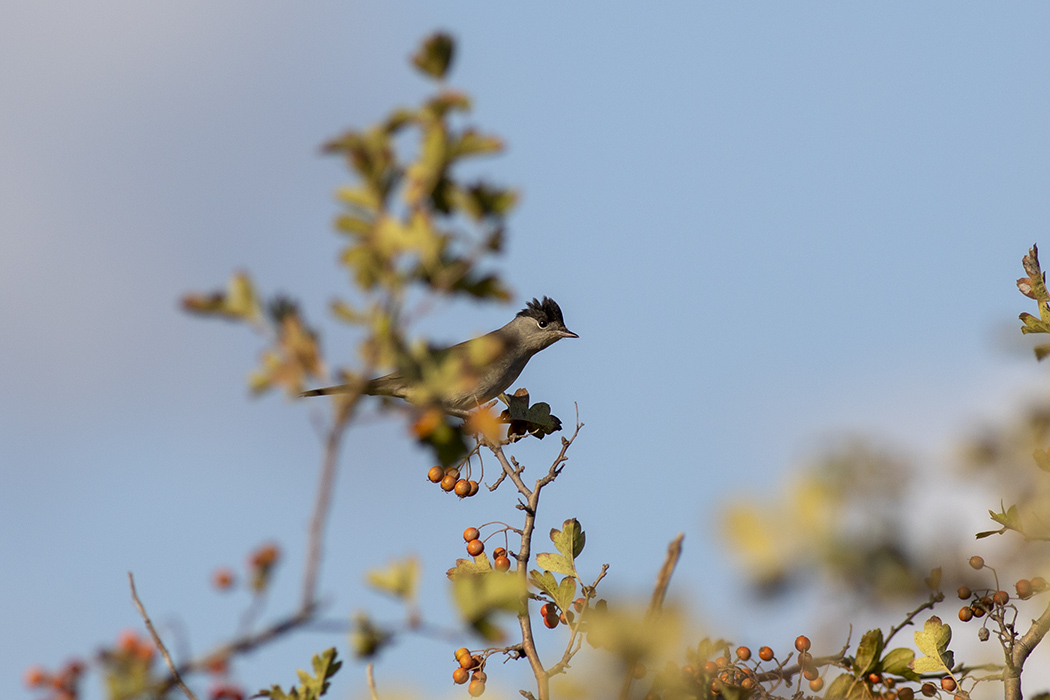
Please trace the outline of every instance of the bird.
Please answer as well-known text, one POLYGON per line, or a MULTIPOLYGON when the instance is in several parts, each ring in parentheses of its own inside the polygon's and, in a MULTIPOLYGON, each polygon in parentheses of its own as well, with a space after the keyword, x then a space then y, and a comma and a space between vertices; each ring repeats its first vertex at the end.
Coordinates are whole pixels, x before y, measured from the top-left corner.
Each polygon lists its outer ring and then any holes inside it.
POLYGON ((506 325, 485 335, 436 351, 430 357, 435 361, 415 379, 406 381, 402 372, 398 371, 367 381, 362 389, 360 384, 345 384, 304 391, 301 396, 309 397, 360 391, 368 395, 397 397, 416 405, 437 403, 445 408, 461 411, 475 408, 503 394, 518 377, 528 362, 534 355, 563 338, 580 337, 565 326, 561 309, 554 300, 544 296, 541 301, 534 298, 506 325))

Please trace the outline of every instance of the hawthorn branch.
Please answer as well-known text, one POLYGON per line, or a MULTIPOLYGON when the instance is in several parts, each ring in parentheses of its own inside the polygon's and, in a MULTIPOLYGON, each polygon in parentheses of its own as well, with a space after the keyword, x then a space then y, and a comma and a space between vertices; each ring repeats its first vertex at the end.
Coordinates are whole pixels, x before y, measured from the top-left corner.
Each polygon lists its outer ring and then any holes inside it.
POLYGON ((930 595, 930 599, 909 613, 902 622, 892 628, 891 629, 884 641, 884 646, 888 645, 890 640, 905 627, 912 624, 915 617, 924 610, 933 609, 936 605, 944 600, 944 596, 943 592, 938 591, 930 595))
POLYGON ((1003 671, 1004 695, 1005 700, 1022 700, 1021 683, 1021 672, 1026 661, 1033 650, 1042 640, 1050 629, 1050 606, 1048 606, 1022 637, 1016 640, 1011 653, 1007 654, 1006 665, 1003 671))
POLYGON ((133 601, 139 612, 156 646, 161 653, 170 672, 173 684, 178 686, 190 700, 197 700, 195 694, 188 688, 174 664, 168 651, 159 636, 152 622, 138 596, 135 585, 133 574, 128 572, 129 583, 133 601))
MULTIPOLYGON (((571 628, 571 635, 562 658, 547 670, 548 677, 563 673, 570 668, 569 663, 582 646, 583 639, 580 632, 584 618, 589 608, 583 607, 571 628)), ((588 601, 593 595, 594 590, 607 573, 609 565, 604 563, 599 574, 589 588, 588 601)))

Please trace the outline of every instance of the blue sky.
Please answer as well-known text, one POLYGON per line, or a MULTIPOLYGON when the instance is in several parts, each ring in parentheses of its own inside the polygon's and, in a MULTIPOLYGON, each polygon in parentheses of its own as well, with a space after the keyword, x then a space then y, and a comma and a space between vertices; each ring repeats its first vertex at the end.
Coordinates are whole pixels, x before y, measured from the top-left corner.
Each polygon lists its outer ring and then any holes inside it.
MULTIPOLYGON (((917 448, 944 444, 981 417, 1001 413, 1042 371, 1007 339, 1024 302, 1013 286, 1026 247, 1044 238, 1050 220, 1048 6, 1036 3, 721 4, 679 3, 621 8, 595 3, 520 6, 395 2, 99 2, 77 6, 44 0, 0 4, 0 360, 0 552, 5 562, 0 617, 0 688, 14 694, 25 666, 87 655, 138 621, 124 582, 130 569, 155 619, 180 622, 197 652, 229 633, 244 602, 212 593, 207 577, 218 564, 240 565, 251 547, 274 538, 288 553, 269 610, 294 599, 320 450, 302 404, 247 398, 244 375, 255 363, 260 343, 243 329, 186 317, 176 307, 182 292, 219 287, 235 269, 251 270, 263 290, 291 292, 324 329, 330 359, 351 358, 350 345, 325 316, 325 303, 346 284, 336 263, 332 190, 347 179, 338 161, 318 155, 321 141, 427 94, 405 60, 423 34, 445 28, 461 42, 451 82, 474 95, 476 123, 505 137, 510 150, 479 170, 522 190, 502 271, 519 296, 512 308, 448 307, 424 324, 437 340, 456 341, 503 324, 527 297, 550 295, 581 340, 561 343, 534 359, 520 381, 566 419, 577 401, 586 427, 547 503, 545 528, 577 516, 589 532, 585 566, 611 563, 609 587, 626 593, 647 591, 669 539, 685 530, 687 551, 674 583, 719 634, 759 635, 761 619, 713 599, 739 580, 716 541, 718 504, 743 489, 774 490, 781 473, 839 431, 871 431, 917 448)), ((455 504, 421 481, 427 458, 403 443, 400 425, 380 422, 354 429, 338 485, 323 583, 334 618, 366 606, 388 617, 396 611, 360 586, 362 570, 408 552, 420 552, 435 592, 460 549, 462 528, 508 515, 510 493, 455 504)), ((444 692, 448 645, 412 640, 381 659, 378 674, 444 692)), ((308 654, 343 639, 312 632, 251 658, 238 672, 251 688, 291 679, 308 654)), ((522 451, 527 464, 541 466, 554 447, 544 442, 522 451)), ((425 601, 436 622, 450 621, 442 592, 425 601)), ((361 691, 362 670, 347 669, 341 692, 361 691)))

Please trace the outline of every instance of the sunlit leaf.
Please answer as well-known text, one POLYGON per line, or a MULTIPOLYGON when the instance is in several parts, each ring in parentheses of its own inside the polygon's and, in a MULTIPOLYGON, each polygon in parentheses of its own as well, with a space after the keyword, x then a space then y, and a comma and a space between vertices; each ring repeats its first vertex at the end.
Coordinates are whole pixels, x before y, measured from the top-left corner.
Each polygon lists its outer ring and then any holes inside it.
POLYGON ((412 63, 420 70, 431 77, 439 79, 444 78, 454 57, 454 41, 450 35, 441 32, 433 34, 427 38, 417 52, 412 57, 412 63))

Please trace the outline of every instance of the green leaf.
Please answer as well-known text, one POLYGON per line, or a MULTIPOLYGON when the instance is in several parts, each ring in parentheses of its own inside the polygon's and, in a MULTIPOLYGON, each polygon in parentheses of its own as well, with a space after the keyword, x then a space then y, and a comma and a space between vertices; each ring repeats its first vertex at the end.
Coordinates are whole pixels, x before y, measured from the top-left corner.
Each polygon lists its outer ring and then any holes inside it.
POLYGON ((1041 333, 1050 333, 1050 323, 1047 322, 1028 313, 1024 312, 1019 315, 1019 318, 1024 324, 1021 330, 1022 334, 1041 333))
POLYGON ((467 129, 449 144, 449 158, 452 159, 497 153, 505 148, 503 140, 495 136, 484 136, 471 129, 467 129))
POLYGON ((548 594, 553 600, 557 596, 559 585, 554 575, 548 571, 541 572, 537 570, 532 570, 529 575, 531 581, 539 590, 548 594))
POLYGON ((574 559, 582 553, 585 543, 585 534, 577 519, 573 518, 563 521, 563 530, 551 529, 550 537, 556 548, 567 558, 574 559))
POLYGON ((392 563, 383 569, 374 569, 367 572, 366 577, 367 584, 373 588, 396 597, 410 601, 415 599, 420 578, 420 564, 418 558, 410 557, 392 563))
POLYGON ((915 659, 915 654, 913 650, 905 648, 895 648, 887 653, 883 658, 881 666, 884 673, 886 673, 908 677, 911 672, 910 667, 911 662, 915 659))
POLYGON ((564 574, 570 576, 575 576, 576 572, 572 561, 559 554, 549 553, 539 553, 536 558, 536 563, 544 569, 550 572, 564 574))
POLYGON ((412 58, 412 63, 420 70, 431 77, 438 79, 444 78, 449 68, 454 55, 454 41, 451 36, 445 33, 438 32, 427 37, 418 51, 412 58))
POLYGON ((824 697, 828 700, 842 700, 847 697, 851 688, 856 681, 852 675, 846 674, 840 674, 829 686, 824 697))
POLYGON ((505 637, 503 632, 491 621, 491 617, 498 612, 522 614, 526 591, 520 578, 513 572, 490 571, 482 574, 456 576, 453 582, 453 596, 463 619, 488 641, 497 642, 505 637))
POLYGON ((1046 472, 1050 472, 1050 452, 1040 449, 1034 450, 1033 456, 1039 468, 1046 472))
POLYGON ((277 700, 316 700, 326 693, 330 684, 330 680, 341 667, 343 662, 336 660, 336 649, 333 647, 312 658, 313 675, 301 670, 297 672, 302 685, 293 687, 287 694, 276 684, 268 690, 262 690, 256 695, 277 700))
POLYGON ((946 649, 951 639, 951 627, 942 623, 939 617, 933 616, 926 621, 922 630, 918 630, 914 634, 916 646, 925 656, 915 659, 909 666, 917 673, 935 673, 949 670, 953 663, 953 655, 946 649))
POLYGON ((1000 513, 989 510, 989 514, 993 520, 999 523, 1007 528, 1020 531, 1021 529, 1021 520, 1019 511, 1016 505, 1011 505, 1009 508, 1000 513))
POLYGON ((555 594, 555 601, 560 609, 564 611, 570 609, 576 596, 577 587, 575 578, 571 576, 565 576, 562 580, 555 594))
POLYGON ((865 633, 862 638, 858 646, 854 666, 854 670, 857 676, 868 673, 874 669, 880 657, 884 645, 882 629, 876 628, 865 633))

